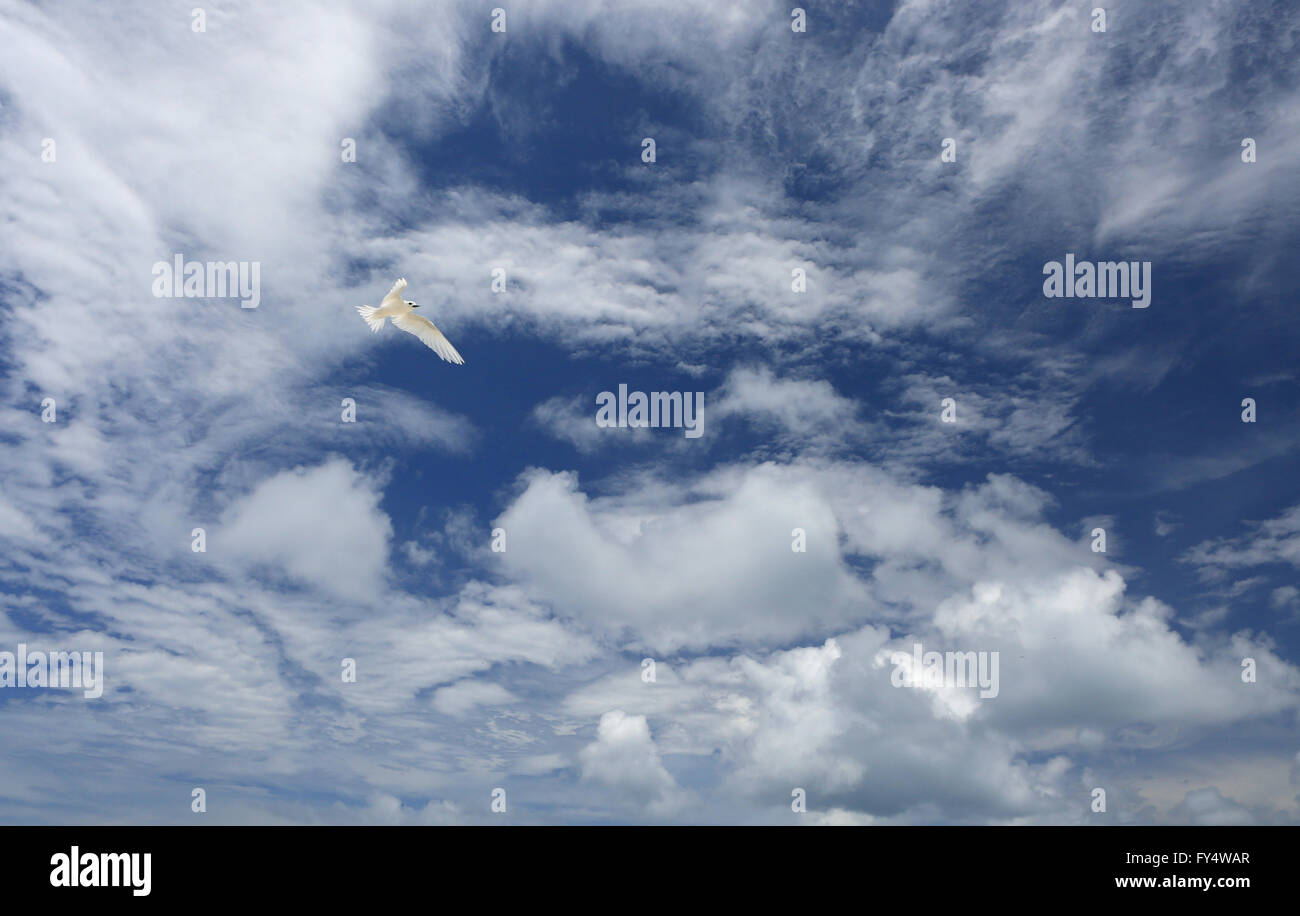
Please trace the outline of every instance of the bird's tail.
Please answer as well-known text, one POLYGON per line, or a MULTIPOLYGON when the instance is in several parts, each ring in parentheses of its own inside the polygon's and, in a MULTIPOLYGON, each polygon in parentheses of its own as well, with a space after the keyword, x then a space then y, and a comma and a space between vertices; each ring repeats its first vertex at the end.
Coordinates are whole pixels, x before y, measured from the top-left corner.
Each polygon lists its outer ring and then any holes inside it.
POLYGON ((384 323, 384 317, 375 318, 375 314, 378 310, 377 308, 368 306, 360 306, 355 309, 365 321, 372 332, 378 332, 384 323))

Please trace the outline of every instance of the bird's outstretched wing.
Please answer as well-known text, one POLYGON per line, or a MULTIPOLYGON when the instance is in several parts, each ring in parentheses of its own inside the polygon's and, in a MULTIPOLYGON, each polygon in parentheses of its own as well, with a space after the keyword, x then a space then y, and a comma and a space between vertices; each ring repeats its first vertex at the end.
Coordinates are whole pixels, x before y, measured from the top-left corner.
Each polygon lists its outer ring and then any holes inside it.
POLYGON ((400 303, 402 299, 401 295, 407 285, 407 280, 404 278, 399 278, 388 293, 381 302, 381 308, 387 306, 400 303))
POLYGON ((460 365, 464 364, 464 360, 448 340, 429 319, 409 312, 392 320, 398 328, 414 335, 446 361, 460 365))

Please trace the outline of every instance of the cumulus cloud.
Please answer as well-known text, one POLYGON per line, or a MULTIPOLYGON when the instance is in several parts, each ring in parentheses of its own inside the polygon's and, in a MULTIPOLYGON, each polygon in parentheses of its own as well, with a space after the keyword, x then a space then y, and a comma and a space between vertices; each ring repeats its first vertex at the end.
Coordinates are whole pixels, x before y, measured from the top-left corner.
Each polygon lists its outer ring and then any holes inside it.
POLYGON ((657 492, 663 502, 590 499, 579 490, 576 475, 533 470, 522 477, 523 492, 496 521, 511 536, 510 548, 502 556, 503 567, 536 598, 576 616, 616 638, 626 636, 632 644, 664 650, 797 636, 831 620, 844 620, 862 612, 863 589, 845 567, 839 553, 836 521, 824 499, 811 486, 781 479, 780 472, 762 467, 697 487, 699 498, 688 502, 661 484, 657 492), (792 551, 795 528, 804 529, 807 551, 792 551), (564 559, 576 553, 585 559, 579 566, 564 559))
POLYGON ((645 717, 625 714, 622 710, 612 710, 601 716, 595 740, 584 748, 580 755, 583 778, 612 786, 624 797, 645 807, 651 814, 664 815, 672 812, 685 801, 683 794, 661 761, 645 717))
POLYGON ((213 542, 213 553, 228 554, 255 568, 272 568, 286 573, 302 584, 326 589, 346 598, 364 600, 382 593, 392 526, 380 508, 378 482, 359 472, 346 459, 335 459, 311 469, 300 468, 275 475, 229 506, 213 542))

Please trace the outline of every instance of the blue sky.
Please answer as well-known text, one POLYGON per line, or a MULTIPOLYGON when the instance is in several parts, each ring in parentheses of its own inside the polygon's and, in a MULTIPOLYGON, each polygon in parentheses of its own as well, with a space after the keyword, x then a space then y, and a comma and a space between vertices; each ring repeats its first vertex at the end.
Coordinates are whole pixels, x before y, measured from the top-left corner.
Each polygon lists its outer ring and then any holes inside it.
POLYGON ((506 32, 491 31, 493 3, 210 5, 197 32, 191 7, 0 4, 0 595, 0 647, 104 652, 104 697, 50 689, 0 688, 0 823, 281 823, 1276 824, 1300 821, 1300 504, 1295 243, 1300 187, 1295 9, 1268 3, 1114 5, 1097 33, 1090 4, 905 2, 807 5, 807 31, 792 32, 790 5, 608 2, 506 4, 506 32), (596 394, 629 390, 703 392, 704 434, 597 427, 596 394), (259 263, 262 302, 151 296, 152 264, 186 258, 259 263), (1044 264, 1065 258, 1152 263, 1152 302, 1043 296, 1044 264), (1001 690, 895 688, 892 654, 933 650, 999 652, 1001 690), (391 326, 371 336, 353 309, 378 302, 398 276, 467 360, 455 367, 391 326))

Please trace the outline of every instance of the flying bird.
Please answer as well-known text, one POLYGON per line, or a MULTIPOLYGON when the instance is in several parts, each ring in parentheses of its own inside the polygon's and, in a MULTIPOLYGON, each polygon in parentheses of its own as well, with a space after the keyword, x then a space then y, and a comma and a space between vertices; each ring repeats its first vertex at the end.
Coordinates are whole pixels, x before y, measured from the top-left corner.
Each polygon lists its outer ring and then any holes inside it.
POLYGON ((408 284, 406 278, 399 278, 377 308, 368 306, 358 306, 357 310, 372 332, 378 332, 383 325, 385 318, 391 318, 394 325, 418 338, 444 360, 459 365, 465 364, 463 358, 432 321, 412 311, 419 306, 415 302, 404 299, 400 296, 408 284))

